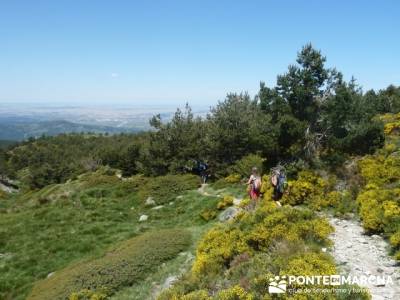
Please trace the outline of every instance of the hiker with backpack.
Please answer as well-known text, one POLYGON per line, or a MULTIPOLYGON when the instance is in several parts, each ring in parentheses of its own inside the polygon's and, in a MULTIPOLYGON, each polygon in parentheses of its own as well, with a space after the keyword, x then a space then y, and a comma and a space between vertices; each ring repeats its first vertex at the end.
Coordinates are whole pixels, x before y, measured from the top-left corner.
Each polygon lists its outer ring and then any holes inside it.
POLYGON ((261 178, 256 167, 253 167, 252 169, 252 173, 247 183, 249 186, 249 193, 250 199, 254 201, 254 202, 258 201, 259 197, 260 197, 261 185, 261 178))
POLYGON ((209 176, 208 171, 208 164, 202 161, 198 163, 198 166, 199 174, 201 178, 203 184, 205 184, 209 176))
POLYGON ((281 168, 277 167, 272 169, 271 176, 271 183, 274 189, 273 194, 273 200, 277 201, 278 204, 280 204, 278 200, 282 198, 283 195, 286 188, 287 182, 284 170, 281 168))
POLYGON ((194 163, 194 167, 185 167, 185 169, 191 171, 191 172, 200 176, 201 182, 203 184, 205 184, 208 178, 210 177, 209 172, 209 167, 207 163, 203 161, 199 160, 196 160, 192 159, 193 163, 194 163))

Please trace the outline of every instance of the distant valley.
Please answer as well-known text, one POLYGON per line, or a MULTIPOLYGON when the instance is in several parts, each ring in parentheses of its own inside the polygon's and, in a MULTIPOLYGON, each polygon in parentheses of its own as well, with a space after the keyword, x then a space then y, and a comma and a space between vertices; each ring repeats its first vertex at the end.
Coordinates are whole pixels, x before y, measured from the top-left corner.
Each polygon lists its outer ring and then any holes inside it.
MULTIPOLYGON (((0 104, 0 140, 3 144, 7 144, 11 141, 20 141, 32 137, 38 137, 42 135, 52 136, 63 133, 84 132, 117 134, 115 133, 128 133, 137 132, 150 129, 149 120, 153 115, 160 114, 163 120, 170 120, 176 109, 176 106, 135 106, 131 105, 109 106, 68 106, 64 105, 14 104, 0 104)), ((195 114, 205 115, 207 110, 204 108, 194 110, 195 114)))

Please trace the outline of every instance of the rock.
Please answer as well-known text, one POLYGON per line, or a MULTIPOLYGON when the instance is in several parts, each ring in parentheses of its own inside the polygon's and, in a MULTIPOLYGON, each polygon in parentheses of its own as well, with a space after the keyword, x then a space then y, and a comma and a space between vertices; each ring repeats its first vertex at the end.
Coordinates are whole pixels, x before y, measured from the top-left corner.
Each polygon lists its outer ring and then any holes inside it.
POLYGON ((151 209, 153 210, 158 210, 164 207, 164 205, 158 205, 160 206, 156 206, 151 209))
POLYGON ((168 289, 178 280, 177 276, 171 276, 167 277, 162 286, 162 290, 164 290, 168 289))
POLYGON ((139 219, 139 222, 143 222, 148 220, 148 216, 146 215, 141 215, 139 219))
POLYGON ((383 273, 384 270, 381 268, 379 267, 375 270, 379 273, 383 273))
POLYGON ((48 278, 54 275, 55 273, 56 272, 52 272, 48 274, 47 277, 48 278))
POLYGON ((223 222, 229 220, 233 218, 238 214, 239 210, 238 208, 234 207, 229 207, 220 214, 218 218, 219 220, 219 221, 223 222))
POLYGON ((148 197, 145 202, 146 207, 147 206, 151 206, 156 204, 156 203, 152 197, 148 197))
POLYGON ((392 267, 395 265, 392 263, 384 263, 384 266, 387 267, 392 267))
POLYGON ((241 199, 235 198, 233 201, 233 205, 238 206, 239 206, 243 199, 241 199))

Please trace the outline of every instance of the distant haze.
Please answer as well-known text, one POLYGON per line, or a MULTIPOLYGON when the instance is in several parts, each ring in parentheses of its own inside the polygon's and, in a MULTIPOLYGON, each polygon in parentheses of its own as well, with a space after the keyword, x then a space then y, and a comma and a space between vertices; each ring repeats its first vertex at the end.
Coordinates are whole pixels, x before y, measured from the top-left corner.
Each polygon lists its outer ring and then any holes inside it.
MULTIPOLYGON (((177 107, 173 105, 139 105, 119 104, 115 105, 107 104, 96 105, 58 104, 54 103, 50 104, 42 103, 0 103, 0 140, 22 140, 31 137, 37 137, 43 135, 54 135, 62 133, 77 132, 112 133, 127 132, 136 132, 150 129, 149 123, 149 119, 156 114, 160 114, 163 120, 167 121, 171 118, 177 107)), ((192 109, 195 115, 204 116, 208 112, 209 108, 205 106, 196 106, 192 109)))

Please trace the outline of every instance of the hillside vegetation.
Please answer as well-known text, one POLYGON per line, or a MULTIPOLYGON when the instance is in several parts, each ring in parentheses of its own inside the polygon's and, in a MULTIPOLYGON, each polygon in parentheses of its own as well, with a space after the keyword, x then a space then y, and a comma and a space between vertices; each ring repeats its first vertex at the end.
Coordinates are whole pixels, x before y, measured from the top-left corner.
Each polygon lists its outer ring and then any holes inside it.
MULTIPOLYGON (((325 217, 330 214, 344 218, 360 218, 367 232, 381 234, 391 242, 393 255, 400 261, 400 208, 399 177, 400 87, 389 86, 386 90, 362 92, 354 80, 346 82, 338 70, 326 67, 326 58, 309 44, 298 53, 296 64, 289 66, 287 72, 277 77, 276 87, 268 87, 261 82, 259 93, 253 99, 247 94, 230 94, 209 111, 207 118, 195 118, 189 106, 177 111, 170 122, 164 122, 159 115, 149 120, 154 130, 138 134, 102 135, 78 133, 32 139, 0 149, 0 174, 3 181, 20 187, 17 193, 0 192, 0 299, 13 299, 126 300, 131 299, 192 300, 277 299, 268 295, 269 280, 275 275, 330 275, 341 271, 328 251, 332 245, 329 236, 333 230, 325 217), (269 174, 270 168, 279 164, 285 167, 289 185, 278 206, 273 200, 269 174), (263 173, 262 198, 256 209, 246 195, 245 179, 254 165, 263 173), (191 172, 199 160, 209 164, 210 185, 200 187, 200 179, 191 172)), ((352 286, 333 287, 330 294, 286 294, 278 299, 370 299, 368 292, 352 293, 352 286), (338 293, 343 288, 348 293, 338 293)))

